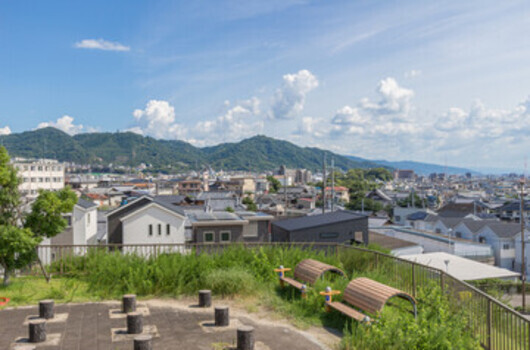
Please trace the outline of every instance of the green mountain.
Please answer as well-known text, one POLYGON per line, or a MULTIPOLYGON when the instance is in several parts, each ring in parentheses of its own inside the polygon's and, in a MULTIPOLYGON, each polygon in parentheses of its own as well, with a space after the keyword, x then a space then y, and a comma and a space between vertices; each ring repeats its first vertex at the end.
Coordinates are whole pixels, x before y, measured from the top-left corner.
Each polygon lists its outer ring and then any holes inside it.
POLYGON ((0 143, 6 146, 11 156, 17 156, 29 158, 53 158, 61 161, 107 165, 109 164, 135 166, 143 163, 150 164, 158 168, 195 169, 199 166, 209 165, 214 169, 237 170, 271 170, 283 164, 290 168, 304 168, 316 171, 321 169, 324 153, 329 163, 333 156, 336 166, 342 169, 380 167, 377 163, 365 160, 355 160, 316 148, 302 148, 288 142, 259 135, 236 143, 226 143, 211 147, 197 148, 186 142, 174 140, 160 140, 131 133, 90 133, 71 136, 52 127, 22 133, 0 136, 0 143))

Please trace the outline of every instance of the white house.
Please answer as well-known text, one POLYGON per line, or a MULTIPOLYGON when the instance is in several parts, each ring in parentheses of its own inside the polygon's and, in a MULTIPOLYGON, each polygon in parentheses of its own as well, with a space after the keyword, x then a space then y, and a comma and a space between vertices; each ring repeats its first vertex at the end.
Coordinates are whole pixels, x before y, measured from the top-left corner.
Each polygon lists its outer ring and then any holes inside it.
POLYGON ((79 245, 96 244, 97 224, 97 204, 80 198, 74 207, 72 216, 73 240, 73 245, 79 245))
POLYGON ((495 259, 495 265, 512 270, 515 270, 515 237, 521 233, 520 225, 515 223, 495 222, 490 222, 477 232, 477 240, 482 243, 487 243, 492 247, 495 259))
POLYGON ((162 203, 154 201, 138 209, 121 218, 123 234, 123 244, 185 244, 185 224, 186 218, 185 213, 173 206, 165 205, 162 203))

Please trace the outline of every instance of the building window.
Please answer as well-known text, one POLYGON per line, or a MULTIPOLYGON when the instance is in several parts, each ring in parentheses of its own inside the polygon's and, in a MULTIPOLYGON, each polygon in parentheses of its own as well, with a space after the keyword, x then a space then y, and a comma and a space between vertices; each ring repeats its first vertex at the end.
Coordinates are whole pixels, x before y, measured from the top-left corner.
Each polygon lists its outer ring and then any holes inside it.
POLYGON ((170 235, 170 224, 167 224, 166 227, 166 234, 169 235, 170 235))
POLYGON ((503 244, 503 250, 507 250, 510 249, 510 244, 503 244))
POLYGON ((401 220, 401 217, 399 216, 395 216, 395 220, 398 222, 402 221, 401 220))
POLYGON ((324 233, 319 233, 319 238, 322 239, 334 239, 339 237, 339 233, 337 232, 322 232, 324 233))
POLYGON ((243 237, 258 237, 258 222, 250 222, 248 225, 244 226, 243 227, 243 237))
POLYGON ((38 166, 38 171, 42 171, 43 169, 43 167, 42 166, 38 166))
POLYGON ((31 166, 31 171, 34 171, 35 170, 35 166, 31 166))
POLYGON ((224 243, 232 241, 231 240, 231 232, 229 231, 221 231, 220 234, 220 242, 224 243))
POLYGON ((214 232, 204 232, 203 235, 203 241, 206 243, 213 243, 214 241, 214 232))
POLYGON ((462 236, 462 233, 457 231, 456 233, 456 237, 459 238, 463 237, 462 236))
POLYGON ((162 235, 162 225, 160 224, 158 224, 158 234, 159 236, 162 235))
POLYGON ((486 241, 485 237, 479 237, 479 243, 486 243, 486 241))
POLYGON ((151 224, 149 224, 149 236, 153 236, 153 225, 151 224))
POLYGON ((440 228, 436 228, 435 232, 439 234, 441 234, 441 229, 440 228))

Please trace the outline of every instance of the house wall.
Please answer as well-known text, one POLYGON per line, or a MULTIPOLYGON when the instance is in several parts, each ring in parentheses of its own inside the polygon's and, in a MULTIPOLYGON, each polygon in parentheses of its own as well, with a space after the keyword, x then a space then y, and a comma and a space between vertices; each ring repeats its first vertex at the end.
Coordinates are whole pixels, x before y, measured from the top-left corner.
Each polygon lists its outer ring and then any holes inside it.
MULTIPOLYGON (((354 239, 356 232, 362 232, 362 237, 365 238, 368 236, 368 217, 332 224, 319 226, 301 230, 297 230, 288 232, 288 242, 302 242, 341 243, 350 243, 352 239, 354 239)), ((285 230, 281 229, 273 224, 273 241, 280 242, 285 240, 285 230)))
POLYGON ((151 202, 150 200, 144 198, 133 203, 131 203, 126 207, 122 208, 108 216, 107 221, 107 242, 111 244, 122 244, 122 223, 120 219, 135 210, 151 202))
POLYGON ((88 244, 94 238, 97 233, 97 211, 96 207, 87 209, 83 209, 76 205, 74 208, 72 217, 73 235, 73 245, 84 245, 88 244))
POLYGON ((244 241, 242 233, 243 231, 243 225, 228 225, 224 226, 218 225, 213 225, 211 226, 198 226, 194 228, 194 241, 199 244, 204 243, 204 232, 214 232, 214 243, 220 243, 220 233, 223 231, 229 231, 231 238, 231 242, 242 242, 244 241))
MULTIPOLYGON (((515 244, 515 271, 521 272, 522 262, 521 242, 521 238, 520 234, 514 238, 515 244)), ((527 279, 530 278, 530 235, 527 231, 525 243, 525 260, 526 264, 525 268, 525 272, 527 279)))
POLYGON ((184 226, 184 219, 157 207, 155 206, 148 208, 139 210, 138 212, 122 221, 123 233, 123 244, 181 244, 185 243, 184 226), (167 224, 170 224, 170 234, 167 236, 167 224), (152 225, 152 236, 149 235, 149 225, 152 225), (161 229, 159 235, 158 224, 161 229))
POLYGON ((460 233, 460 238, 466 239, 468 240, 477 241, 476 236, 464 223, 461 223, 454 227, 454 234, 457 238, 458 237, 457 233, 460 233))
POLYGON ((515 244, 513 238, 501 238, 487 226, 486 226, 478 232, 477 239, 479 242, 481 237, 484 237, 486 242, 492 247, 495 259, 495 265, 507 269, 514 270, 515 260, 515 244), (505 244, 509 246, 508 250, 503 248, 505 244))

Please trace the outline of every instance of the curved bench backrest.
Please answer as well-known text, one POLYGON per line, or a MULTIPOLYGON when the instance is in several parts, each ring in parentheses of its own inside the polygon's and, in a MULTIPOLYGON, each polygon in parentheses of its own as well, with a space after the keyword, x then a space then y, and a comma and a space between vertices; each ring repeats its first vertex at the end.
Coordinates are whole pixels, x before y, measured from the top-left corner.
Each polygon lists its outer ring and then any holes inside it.
POLYGON ((410 295, 402 291, 386 285, 367 278, 358 278, 351 281, 345 289, 343 299, 350 304, 367 312, 375 314, 381 311, 389 299, 395 297, 399 297, 409 301, 412 305, 414 314, 416 317, 416 300, 410 295))
POLYGON ((331 272, 336 273, 340 275, 345 276, 343 271, 331 265, 326 264, 316 260, 310 259, 305 259, 300 262, 295 268, 294 273, 294 278, 301 281, 311 284, 313 284, 327 272, 331 272))

